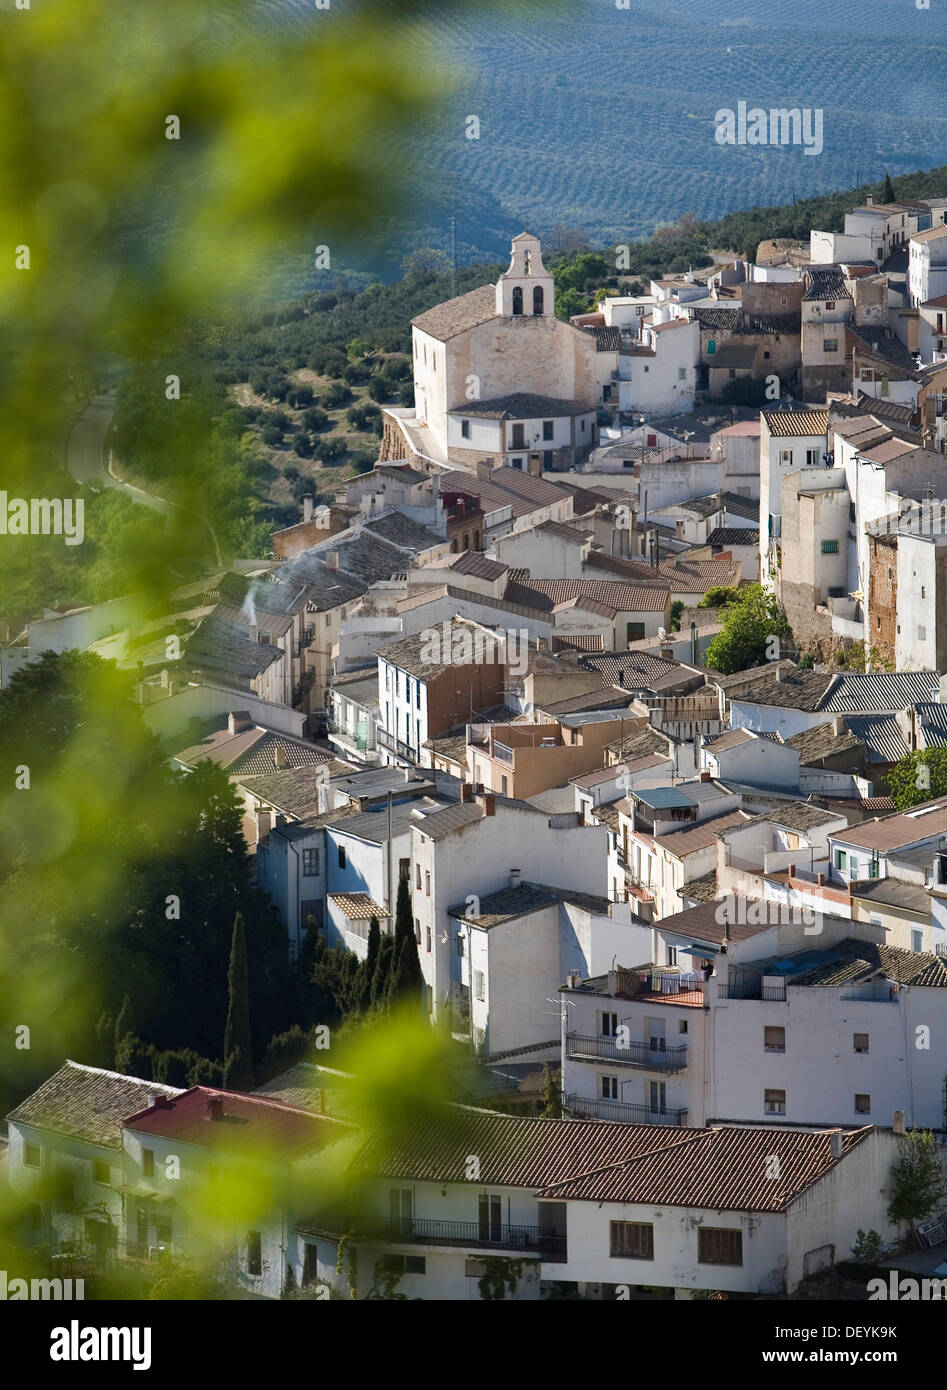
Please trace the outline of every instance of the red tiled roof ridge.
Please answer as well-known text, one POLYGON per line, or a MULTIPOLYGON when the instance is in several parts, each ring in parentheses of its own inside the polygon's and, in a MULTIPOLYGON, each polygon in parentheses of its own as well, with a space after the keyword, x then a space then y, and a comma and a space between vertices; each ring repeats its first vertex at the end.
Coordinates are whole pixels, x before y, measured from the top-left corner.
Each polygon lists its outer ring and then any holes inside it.
POLYGON ((189 1097, 202 1094, 209 1098, 231 1098, 257 1103, 268 1108, 291 1112, 308 1118, 325 1119, 336 1119, 301 1107, 293 1105, 265 1094, 240 1092, 223 1088, 216 1088, 203 1085, 196 1085, 169 1097, 161 1097, 163 1103, 157 1106, 148 1106, 126 1118, 124 1123, 129 1126, 132 1121, 154 1109, 171 1109, 176 1102, 182 1101, 189 1097))

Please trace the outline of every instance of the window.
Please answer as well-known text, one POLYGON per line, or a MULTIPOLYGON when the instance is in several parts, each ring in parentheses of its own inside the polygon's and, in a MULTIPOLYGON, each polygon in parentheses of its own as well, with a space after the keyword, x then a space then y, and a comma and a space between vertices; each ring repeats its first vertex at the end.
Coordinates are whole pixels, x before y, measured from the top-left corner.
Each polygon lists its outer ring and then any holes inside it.
POLYGON ((675 966, 677 963, 677 947, 667 946, 667 962, 668 966, 675 966))
POLYGON ((413 1222, 413 1189, 389 1189, 389 1217, 392 1227, 398 1232, 410 1235, 413 1222))
POLYGON ((855 1098, 855 1113, 860 1114, 870 1114, 871 1107, 870 1102, 870 1095, 856 1093, 855 1098))
POLYGON ((714 339, 708 339, 707 350, 709 356, 715 354, 716 348, 716 344, 714 339))
POLYGON ((474 990, 475 998, 479 1001, 485 1001, 485 979, 483 971, 474 971, 474 990))
POLYGON ((99 1160, 93 1160, 93 1180, 96 1184, 105 1185, 110 1185, 110 1167, 107 1161, 99 1160))
POLYGON ((814 467, 818 465, 820 461, 820 451, 817 449, 808 449, 806 452, 806 466, 814 467))
POLYGON ((925 599, 926 595, 926 591, 925 586, 921 585, 921 600, 925 599))
POLYGON ((825 306, 826 310, 834 310, 835 306, 835 301, 826 301, 825 306))
POLYGON ((146 1177, 153 1177, 155 1173, 155 1158, 154 1149, 142 1148, 142 1174, 146 1177))
POLYGON ((247 1274, 253 1277, 262 1276, 262 1237, 260 1231, 250 1230, 247 1234, 247 1274))
POLYGON ((318 848, 303 849, 303 876, 317 876, 319 873, 319 852, 318 848))
POLYGON ((842 872, 845 872, 847 867, 847 855, 846 851, 836 850, 836 869, 842 872))
POLYGON ((387 1271, 400 1274, 417 1274, 424 1275, 426 1271, 426 1257, 420 1256, 385 1254, 382 1258, 383 1268, 387 1271))
POLYGON ((826 555, 839 553, 839 544, 838 540, 823 540, 821 543, 821 553, 826 555))
POLYGON ((512 290, 512 311, 513 315, 523 315, 523 292, 521 287, 517 286, 512 290))
POLYGON ((410 879, 410 858, 399 858, 399 880, 403 878, 410 879))
POLYGON ((415 920, 415 936, 416 942, 420 947, 421 939, 421 930, 420 919, 416 917, 415 920))
POLYGON ((470 421, 465 419, 461 421, 461 433, 463 439, 470 439, 470 421))
POLYGON ((869 1035, 866 1033, 853 1033, 853 1050, 857 1053, 869 1053, 869 1035))
POLYGON ((763 355, 763 359, 768 359, 772 356, 769 350, 764 350, 763 355))
POLYGON ((554 437, 554 421, 550 420, 543 422, 543 427, 542 436, 544 441, 551 441, 554 437))
POLYGON ((601 1097, 606 1100, 618 1100, 618 1081, 617 1077, 609 1076, 601 1076, 601 1097))
POLYGON ((666 1114, 666 1084, 663 1082, 649 1082, 649 1102, 651 1115, 662 1115, 666 1114))
POLYGON ((785 1052, 785 1027, 764 1027, 764 1050, 771 1052, 785 1052))
POLYGON ((338 867, 341 869, 345 869, 347 864, 346 851, 345 847, 341 843, 338 847, 338 867))
POLYGON ((39 1145, 27 1143, 24 1145, 23 1158, 24 1165, 36 1168, 41 1168, 41 1150, 39 1145))
POLYGON ((791 466, 793 457, 792 449, 782 449, 779 453, 779 465, 782 467, 791 466))
POLYGON ((838 342, 834 339, 826 339, 823 343, 823 349, 825 353, 834 353, 838 351, 838 342))
POLYGON ((828 589, 827 595, 829 599, 835 599, 844 597, 845 591, 843 587, 833 586, 828 589))
POLYGON ((500 1195, 479 1194, 479 1240, 484 1241, 500 1241, 502 1234, 502 1208, 500 1195))
POLYGON ((426 929, 426 950, 429 954, 432 949, 432 932, 429 925, 426 929))
POLYGON ((431 879, 430 870, 425 870, 425 895, 430 898, 431 895, 431 879))
POLYGON ((416 888, 420 891, 422 884, 422 880, 421 875, 422 873, 420 864, 416 864, 416 888))
POLYGON ((626 641, 630 641, 643 639, 646 635, 645 630, 645 625, 641 623, 628 622, 627 626, 626 641))
POLYGON ((687 373, 685 367, 678 367, 678 380, 686 380, 687 373))
POLYGON ((511 466, 523 472, 523 457, 513 457, 511 460, 511 466))
POLYGON ((455 939, 456 943, 456 952, 458 956, 462 958, 464 955, 464 938, 459 933, 455 939))
POLYGON ((765 1113, 772 1115, 784 1115, 786 1112, 786 1092, 783 1090, 771 1090, 769 1089, 764 1092, 764 1105, 765 1113))
POLYGON ((541 316, 544 311, 544 292, 542 286, 536 286, 533 290, 533 312, 534 316, 541 316))
POLYGON ((743 1265, 742 1252, 742 1231, 729 1228, 701 1227, 698 1232, 699 1240, 698 1263, 705 1264, 739 1266, 743 1265))
POLYGON ((614 1221, 610 1223, 610 1256, 615 1257, 642 1259, 649 1260, 653 1259, 653 1225, 649 1223, 614 1221))
POLYGON ((525 447, 524 426, 521 422, 512 425, 512 440, 511 447, 520 449, 525 447))
POLYGON ((616 1036, 618 1024, 617 1014, 610 1012, 604 1012, 599 1014, 599 1031, 601 1036, 610 1037, 616 1036))
POLYGON ((919 952, 923 950, 923 930, 916 928, 911 928, 911 951, 919 952))
POLYGON ((736 369, 728 369, 728 375, 729 379, 736 379, 736 369))
POLYGON ((688 1031, 688 1023, 686 1019, 681 1019, 678 1023, 678 1030, 679 1034, 686 1034, 688 1031))

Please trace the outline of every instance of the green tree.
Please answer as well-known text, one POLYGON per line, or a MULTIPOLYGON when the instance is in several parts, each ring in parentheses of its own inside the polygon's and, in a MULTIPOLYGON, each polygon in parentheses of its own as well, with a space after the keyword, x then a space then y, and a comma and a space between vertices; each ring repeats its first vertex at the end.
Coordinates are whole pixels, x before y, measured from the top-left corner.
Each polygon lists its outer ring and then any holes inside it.
POLYGON ((362 1012, 367 1012, 372 1002, 372 987, 380 953, 381 941, 380 925, 376 916, 372 915, 370 919, 367 946, 367 955, 360 969, 360 1008, 362 1012))
POLYGON ((740 591, 738 599, 726 608, 723 629, 711 642, 704 657, 707 667, 728 674, 762 664, 766 659, 777 659, 779 648, 778 639, 788 635, 789 630, 785 615, 773 595, 757 584, 740 591))
POLYGON ((912 1229, 933 1211, 947 1191, 944 1166, 939 1148, 931 1131, 921 1130, 914 1127, 900 1141, 891 1180, 891 1199, 888 1210, 889 1219, 898 1223, 907 1223, 912 1229))
POLYGON ((228 974, 229 1003, 224 1039, 225 1084, 232 1089, 247 1090, 252 1083, 253 1076, 249 1005, 249 990, 247 952, 243 916, 238 912, 235 916, 228 974))
POLYGON ((113 1055, 117 1059, 120 1046, 126 1037, 135 1033, 136 1029, 136 1020, 135 1013, 130 996, 126 994, 115 1023, 114 1034, 114 1042, 113 1055))
POLYGON ((742 593, 738 588, 725 586, 715 586, 708 589, 703 597, 696 606, 703 608, 723 608, 728 607, 737 601, 742 593))
POLYGON ((548 1064, 543 1063, 543 1104, 541 1113, 544 1118, 562 1119, 562 1104, 561 1071, 551 1069, 548 1064))
POLYGON ((889 172, 886 170, 882 196, 883 203, 893 203, 896 199, 895 189, 889 172))
POLYGON ((388 989, 389 1001, 406 1000, 420 1002, 424 992, 424 980, 420 965, 417 942, 413 923, 410 890, 407 875, 401 875, 399 882, 397 899, 393 957, 388 989))
POLYGON ((899 760, 888 772, 887 781, 896 809, 901 812, 922 803, 934 800, 947 794, 947 747, 933 747, 914 751, 899 760))
POLYGON ((372 978, 371 995, 371 1001, 373 1005, 385 1005, 387 1001, 393 960, 395 943, 392 935, 386 931, 381 937, 376 967, 372 978))

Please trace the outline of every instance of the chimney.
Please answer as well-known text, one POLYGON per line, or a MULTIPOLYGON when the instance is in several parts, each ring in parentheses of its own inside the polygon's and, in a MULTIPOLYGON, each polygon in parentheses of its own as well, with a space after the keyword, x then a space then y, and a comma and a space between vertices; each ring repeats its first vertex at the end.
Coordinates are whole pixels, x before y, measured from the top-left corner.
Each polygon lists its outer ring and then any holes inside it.
POLYGON ((819 872, 817 876, 817 886, 824 886, 825 881, 825 877, 824 872, 819 872))
POLYGON ((841 716, 837 716, 832 720, 833 728, 833 735, 837 737, 843 736, 847 731, 846 720, 841 716))
POLYGON ((830 1142, 830 1154, 832 1159, 835 1160, 842 1158, 843 1148, 843 1133, 841 1129, 836 1129, 831 1131, 829 1136, 830 1142))
POLYGON ((151 1108, 159 1106, 161 1099, 158 1093, 149 1093, 147 1096, 147 1108, 151 1108))
POLYGON ((282 769, 286 767, 286 752, 285 747, 281 745, 277 745, 274 749, 273 756, 274 767, 278 769, 282 769))
POLYGON ((711 780, 711 775, 710 771, 700 771, 699 777, 699 781, 703 783, 710 782, 711 780))
POLYGON ((495 815, 495 794, 484 792, 478 796, 477 800, 482 810, 484 817, 490 817, 495 815))
POLYGON ((788 878, 792 879, 795 875, 796 868, 795 864, 789 864, 787 870, 788 878))
POLYGON ((332 549, 324 553, 323 559, 327 568, 332 571, 338 571, 339 567, 339 555, 338 550, 332 549))
POLYGON ((312 521, 313 517, 314 494, 308 494, 303 496, 303 522, 308 523, 312 521))
POLYGON ((251 624, 249 627, 249 640, 252 642, 259 642, 259 630, 257 624, 251 624))
POLYGON ((257 809, 256 817, 257 843, 263 840, 270 832, 272 821, 271 812, 257 809))
POLYGON ((223 1118, 223 1097, 219 1095, 210 1095, 205 1098, 205 1119, 209 1121, 219 1120, 223 1118))
POLYGON ((465 782, 461 784, 460 795, 460 799, 461 803, 470 803, 473 799, 473 788, 471 784, 465 782))
POLYGON ((893 1115, 892 1126, 894 1134, 902 1136, 906 1134, 905 1117, 905 1112, 901 1110, 894 1110, 893 1115))
POLYGON ((866 195, 866 207, 873 207, 873 195, 866 195))
POLYGON ((518 868, 511 868, 509 872, 509 886, 511 890, 518 889, 521 883, 521 870, 518 868))
POLYGON ((238 722, 236 714, 233 712, 228 713, 228 731, 231 735, 237 732, 238 722))

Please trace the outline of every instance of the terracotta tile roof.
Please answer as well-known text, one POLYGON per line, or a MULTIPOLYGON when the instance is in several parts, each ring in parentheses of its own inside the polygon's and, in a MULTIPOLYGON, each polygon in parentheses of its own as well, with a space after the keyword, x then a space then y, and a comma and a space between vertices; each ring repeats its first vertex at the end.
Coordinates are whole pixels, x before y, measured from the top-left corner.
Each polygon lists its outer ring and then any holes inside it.
POLYGON ((596 407, 574 400, 554 397, 528 392, 515 392, 485 401, 477 400, 463 403, 447 413, 452 415, 477 416, 482 418, 523 421, 546 418, 550 419, 594 413, 596 407))
POLYGON ((436 306, 412 319, 412 325, 435 339, 445 341, 471 328, 486 322, 497 316, 496 305, 496 287, 490 283, 436 306))
POLYGON ((387 919, 388 914, 383 906, 374 902, 368 894, 362 893, 346 894, 342 893, 328 894, 329 899, 337 905, 347 919, 352 920, 367 920, 375 916, 380 922, 387 919))
POLYGON ((599 601, 613 612, 664 612, 669 588, 665 585, 648 587, 614 581, 587 579, 529 579, 509 582, 504 596, 510 601, 534 608, 542 606, 551 610, 557 605, 581 596, 599 601))
POLYGON ((122 1126, 125 1118, 148 1103, 150 1096, 158 1094, 169 1099, 182 1094, 179 1089, 66 1060, 64 1065, 7 1115, 8 1121, 68 1136, 80 1141, 121 1151, 122 1145, 122 1126))
POLYGON ((670 582, 672 591, 706 593, 711 587, 736 587, 743 571, 738 563, 719 559, 697 561, 681 559, 663 561, 658 568, 659 575, 670 582))
POLYGON ((322 1148, 351 1132, 347 1125, 266 1097, 198 1086, 178 1093, 174 1098, 126 1117, 125 1127, 137 1133, 152 1134, 168 1139, 279 1162, 287 1162, 322 1148), (213 1107, 217 1108, 217 1118, 209 1118, 213 1107))
MULTIPOLYGON (((687 1129, 613 1123, 524 1118, 454 1106, 408 1121, 388 1139, 371 1138, 355 1161, 358 1172, 377 1177, 464 1184, 467 1155, 478 1154, 481 1181, 485 1185, 527 1188, 544 1197, 706 1208, 713 1210, 781 1211, 840 1160, 832 1160, 829 1133, 799 1133, 774 1129, 687 1129), (772 1180, 767 1159, 777 1154, 780 1177, 772 1180)), ((843 1135, 843 1158, 873 1131, 868 1127, 843 1135)))
POLYGON ((828 426, 828 411, 763 411, 762 415, 767 424, 771 437, 792 437, 825 436, 828 426))
POLYGON ((947 800, 939 799, 913 808, 909 811, 871 820, 838 832, 832 838, 840 843, 886 852, 944 834, 947 830, 947 800))
POLYGON ((688 828, 673 831, 653 837, 654 844, 666 850, 675 857, 683 857, 714 844, 719 833, 733 826, 747 824, 752 818, 745 812, 737 810, 710 818, 688 828))
POLYGON ((925 987, 947 988, 947 960, 933 953, 918 952, 846 938, 832 949, 831 959, 787 980, 788 985, 810 987, 830 987, 856 983, 867 983, 873 980, 888 980, 895 984, 925 987))

